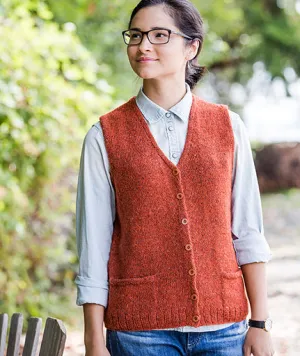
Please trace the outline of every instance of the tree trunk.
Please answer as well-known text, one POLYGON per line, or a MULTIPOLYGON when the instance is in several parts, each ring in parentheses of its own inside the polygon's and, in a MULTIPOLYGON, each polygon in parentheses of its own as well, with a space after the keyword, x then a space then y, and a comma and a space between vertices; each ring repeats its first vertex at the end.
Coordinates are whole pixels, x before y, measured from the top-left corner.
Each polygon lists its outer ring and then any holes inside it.
POLYGON ((279 143, 266 145, 262 149, 255 151, 255 164, 261 193, 268 192, 273 192, 281 189, 296 188, 300 188, 300 143, 279 143))

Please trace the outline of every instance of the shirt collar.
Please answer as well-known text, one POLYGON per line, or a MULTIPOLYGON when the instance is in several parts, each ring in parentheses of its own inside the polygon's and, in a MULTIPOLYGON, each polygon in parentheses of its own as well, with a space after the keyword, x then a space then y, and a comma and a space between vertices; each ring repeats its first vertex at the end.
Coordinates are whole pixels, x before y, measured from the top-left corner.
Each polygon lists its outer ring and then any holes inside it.
POLYGON ((189 116, 192 103, 192 93, 189 86, 186 82, 186 93, 184 97, 180 101, 167 111, 152 101, 147 97, 143 91, 143 87, 141 87, 136 98, 136 102, 138 106, 145 118, 150 124, 159 121, 168 111, 171 112, 184 121, 188 121, 189 116))

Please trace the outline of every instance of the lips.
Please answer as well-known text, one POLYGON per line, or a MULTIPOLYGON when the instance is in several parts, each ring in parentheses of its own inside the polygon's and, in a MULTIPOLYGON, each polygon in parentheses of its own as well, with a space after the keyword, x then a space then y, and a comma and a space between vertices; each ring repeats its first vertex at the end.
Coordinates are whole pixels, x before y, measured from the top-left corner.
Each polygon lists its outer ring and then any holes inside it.
POLYGON ((142 57, 140 58, 136 61, 141 62, 148 62, 154 61, 158 60, 153 58, 147 57, 142 57))

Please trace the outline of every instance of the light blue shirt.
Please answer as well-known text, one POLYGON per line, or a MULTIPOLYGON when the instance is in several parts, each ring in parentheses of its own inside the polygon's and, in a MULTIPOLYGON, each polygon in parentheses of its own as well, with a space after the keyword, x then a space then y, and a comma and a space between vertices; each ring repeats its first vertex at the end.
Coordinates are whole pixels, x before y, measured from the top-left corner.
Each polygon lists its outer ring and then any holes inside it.
MULTIPOLYGON (((109 288, 107 269, 115 216, 115 193, 110 177, 110 167, 102 130, 101 124, 98 120, 89 130, 84 138, 81 155, 77 189, 76 210, 76 235, 79 260, 79 272, 75 280, 77 287, 77 297, 76 304, 93 303, 107 307, 109 288)), ((256 262, 268 262, 271 258, 270 248, 264 236, 263 221, 259 188, 249 140, 245 126, 239 115, 229 110, 229 114, 234 134, 234 162, 232 178, 232 229, 233 244, 236 254, 238 265, 256 262)), ((167 111, 150 100, 140 88, 136 101, 157 143, 166 156, 176 165, 178 162, 185 143, 189 117, 192 101, 192 94, 189 86, 186 82, 186 93, 182 100, 167 111)), ((203 326, 198 327, 186 326, 168 329, 171 330, 195 332, 217 330, 228 326, 233 323, 203 326)))

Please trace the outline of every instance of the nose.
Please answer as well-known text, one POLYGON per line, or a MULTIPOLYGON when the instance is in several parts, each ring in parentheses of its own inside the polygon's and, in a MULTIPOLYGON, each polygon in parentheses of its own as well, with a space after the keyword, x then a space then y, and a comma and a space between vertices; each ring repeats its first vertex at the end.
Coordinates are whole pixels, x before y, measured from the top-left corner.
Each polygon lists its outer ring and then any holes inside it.
POLYGON ((152 45, 147 36, 148 35, 144 33, 142 37, 142 40, 140 44, 139 45, 139 49, 142 51, 148 50, 152 48, 152 45))

